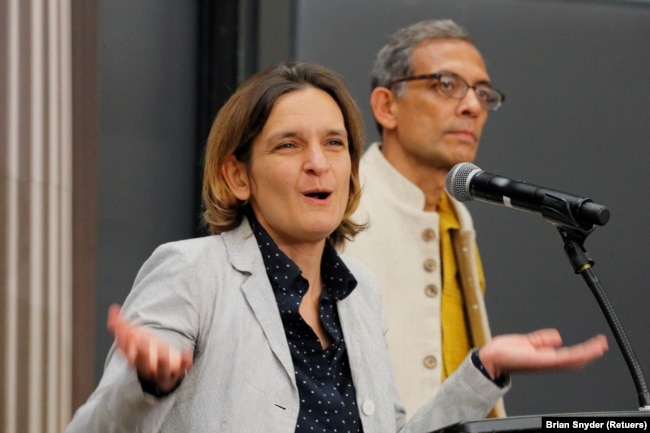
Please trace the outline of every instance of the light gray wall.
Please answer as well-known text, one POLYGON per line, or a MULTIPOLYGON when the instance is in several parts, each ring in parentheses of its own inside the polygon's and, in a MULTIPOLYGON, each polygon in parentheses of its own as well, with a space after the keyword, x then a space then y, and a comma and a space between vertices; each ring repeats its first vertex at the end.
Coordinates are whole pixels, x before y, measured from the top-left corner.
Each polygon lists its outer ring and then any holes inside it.
MULTIPOLYGON (((484 170, 571 193, 588 196, 611 209, 611 222, 592 233, 584 246, 596 262, 595 269, 616 310, 645 371, 650 375, 650 345, 647 340, 649 295, 647 270, 650 266, 650 208, 646 175, 650 130, 650 8, 647 2, 474 0, 301 0, 297 1, 295 51, 296 59, 315 61, 337 70, 348 80, 365 114, 371 140, 377 137, 368 107, 369 73, 376 52, 395 29, 422 19, 450 17, 469 29, 486 59, 493 84, 508 96, 502 111, 490 115, 476 164, 484 170)), ((516 376, 512 392, 505 398, 509 415, 607 410, 637 410, 638 404, 635 389, 622 357, 595 300, 580 276, 574 274, 564 253, 562 241, 555 228, 535 215, 474 201, 468 205, 475 218, 488 283, 487 302, 494 333, 523 332, 549 326, 559 328, 569 344, 602 332, 608 335, 611 349, 606 357, 583 371, 516 376)))

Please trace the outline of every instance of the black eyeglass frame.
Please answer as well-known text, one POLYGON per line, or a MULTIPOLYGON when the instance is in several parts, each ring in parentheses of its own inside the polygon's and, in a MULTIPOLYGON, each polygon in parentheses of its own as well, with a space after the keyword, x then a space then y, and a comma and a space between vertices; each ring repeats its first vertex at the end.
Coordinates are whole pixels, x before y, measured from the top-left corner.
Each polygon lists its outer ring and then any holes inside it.
MULTIPOLYGON (((452 97, 456 99, 461 99, 465 97, 470 88, 476 92, 478 86, 484 86, 488 88, 493 92, 499 95, 500 99, 497 106, 492 108, 486 105, 480 104, 486 109, 490 111, 497 111, 503 104, 506 98, 505 94, 485 83, 476 85, 472 85, 459 75, 452 72, 436 72, 432 73, 415 75, 400 78, 390 81, 387 86, 388 88, 392 88, 392 86, 401 82, 420 80, 431 79, 439 80, 444 76, 452 77, 461 81, 466 85, 464 92, 458 97, 443 93, 445 96, 452 97)), ((482 101, 480 97, 478 101, 482 101)))

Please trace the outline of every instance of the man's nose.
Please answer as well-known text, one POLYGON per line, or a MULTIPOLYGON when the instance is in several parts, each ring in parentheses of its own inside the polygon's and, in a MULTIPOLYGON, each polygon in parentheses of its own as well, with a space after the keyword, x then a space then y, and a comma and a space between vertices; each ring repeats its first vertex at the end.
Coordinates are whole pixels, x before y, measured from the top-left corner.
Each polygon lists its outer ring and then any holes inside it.
POLYGON ((484 109, 474 88, 470 87, 467 91, 465 95, 461 99, 459 103, 459 108, 463 114, 470 114, 474 116, 478 115, 484 109))

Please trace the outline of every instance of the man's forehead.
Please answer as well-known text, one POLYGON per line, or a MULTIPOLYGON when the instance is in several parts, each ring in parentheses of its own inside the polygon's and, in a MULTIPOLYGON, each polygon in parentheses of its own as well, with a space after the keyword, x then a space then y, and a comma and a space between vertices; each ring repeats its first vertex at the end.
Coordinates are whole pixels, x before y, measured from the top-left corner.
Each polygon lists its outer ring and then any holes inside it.
POLYGON ((458 74, 462 76, 468 74, 479 77, 487 78, 487 70, 481 54, 475 46, 469 42, 455 39, 432 39, 421 42, 415 49, 413 53, 412 60, 413 73, 416 74, 437 72, 444 69, 458 74))

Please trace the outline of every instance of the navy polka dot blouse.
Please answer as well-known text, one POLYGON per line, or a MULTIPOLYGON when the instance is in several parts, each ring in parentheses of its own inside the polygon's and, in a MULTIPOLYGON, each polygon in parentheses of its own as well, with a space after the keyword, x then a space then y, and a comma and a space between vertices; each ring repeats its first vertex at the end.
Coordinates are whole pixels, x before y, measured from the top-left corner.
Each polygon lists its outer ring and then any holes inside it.
POLYGON ((291 353, 300 400, 300 410, 295 431, 299 433, 307 432, 350 433, 363 432, 356 402, 355 390, 349 366, 346 347, 339 320, 336 302, 343 299, 350 294, 356 285, 356 281, 329 242, 325 248, 321 265, 321 275, 323 288, 319 303, 320 318, 324 328, 330 336, 331 344, 324 349, 313 330, 299 315, 299 305, 308 287, 308 282, 294 262, 280 250, 270 236, 252 215, 248 217, 262 253, 268 276, 272 284, 291 353))

